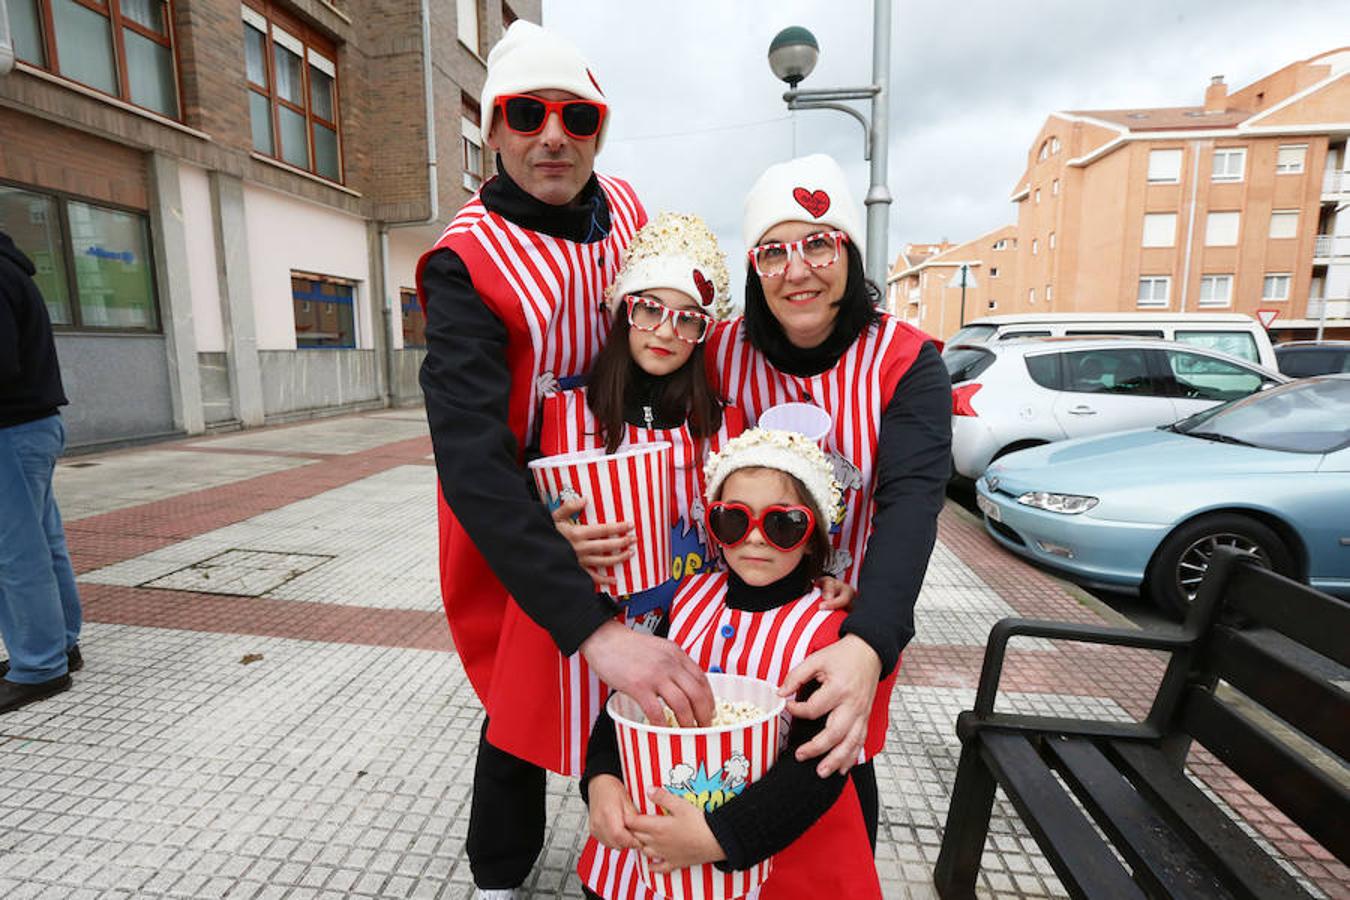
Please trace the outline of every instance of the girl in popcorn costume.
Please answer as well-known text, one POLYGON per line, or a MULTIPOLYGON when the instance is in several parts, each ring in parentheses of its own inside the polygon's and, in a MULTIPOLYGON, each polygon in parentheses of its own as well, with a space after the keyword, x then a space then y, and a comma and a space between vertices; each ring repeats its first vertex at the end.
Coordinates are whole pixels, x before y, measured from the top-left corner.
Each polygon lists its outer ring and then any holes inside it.
MULTIPOLYGON (((666 815, 639 816, 625 788, 613 720, 603 711, 592 735, 581 787, 589 805, 592 835, 577 866, 588 896, 617 900, 657 900, 638 875, 638 853, 645 853, 658 873, 711 862, 725 872, 749 869, 773 855, 772 869, 756 895, 762 900, 829 897, 880 898, 881 893, 862 804, 847 774, 818 777, 813 760, 797 761, 793 752, 821 731, 823 721, 793 718, 776 762, 759 781, 730 788, 735 797, 712 809, 701 809, 666 788, 678 788, 678 772, 653 796, 666 815)), ((836 509, 842 495, 831 464, 815 443, 796 433, 756 429, 734 438, 706 465, 707 527, 730 571, 695 575, 681 583, 672 607, 668 635, 707 671, 753 676, 779 685, 806 656, 839 640, 845 611, 821 607, 821 590, 814 585, 832 554, 827 513, 836 509)), ((872 728, 884 729, 891 674, 875 696, 871 716, 872 728)), ((811 684, 798 695, 803 700, 816 685, 811 684)))
MULTIPOLYGON (((736 407, 724 407, 708 385, 702 344, 712 329, 714 305, 726 302, 728 277, 725 260, 710 229, 696 216, 664 213, 638 230, 623 259, 622 267, 608 293, 612 322, 603 348, 597 356, 585 388, 551 392, 545 397, 541 414, 540 452, 546 456, 591 449, 615 450, 630 443, 667 442, 673 446, 672 539, 672 578, 664 585, 620 600, 621 619, 632 628, 653 632, 660 626, 681 579, 701 571, 709 562, 701 523, 702 467, 707 455, 743 430, 743 419, 736 407)), ((563 775, 580 775, 592 724, 608 693, 579 653, 563 657, 549 635, 516 606, 508 609, 504 633, 520 663, 514 674, 532 690, 493 717, 494 736, 513 753, 563 775)), ((582 539, 571 519, 585 504, 575 498, 554 510, 557 524, 602 589, 608 583, 601 570, 632 554, 627 539, 582 539)))

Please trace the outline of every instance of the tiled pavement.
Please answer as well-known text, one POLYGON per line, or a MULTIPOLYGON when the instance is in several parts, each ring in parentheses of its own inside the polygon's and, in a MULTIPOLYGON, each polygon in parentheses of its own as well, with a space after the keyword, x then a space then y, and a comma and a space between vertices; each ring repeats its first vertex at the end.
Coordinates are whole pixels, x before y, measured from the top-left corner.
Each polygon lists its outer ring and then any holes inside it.
MULTIPOLYGON (((436 588, 434 478, 422 417, 415 410, 391 410, 71 460, 59 467, 57 484, 89 622, 83 640, 87 665, 71 692, 0 718, 0 897, 469 897, 473 892, 463 852, 469 780, 480 714, 449 643, 436 588)), ((987 628, 1006 614, 1099 622, 1070 589, 1000 553, 970 517, 954 507, 946 512, 917 616, 920 634, 905 656, 886 753, 877 761, 882 807, 878 863, 888 898, 932 898, 930 883, 959 749, 953 730, 955 714, 971 705, 987 628)), ((1150 654, 1024 640, 1013 646, 1000 703, 1009 709, 1121 718, 1141 716, 1162 667, 1150 654)), ((1203 753, 1196 753, 1191 772, 1235 809, 1325 897, 1350 897, 1350 874, 1203 753)), ((1056 897, 1066 895, 1006 801, 1000 797, 986 854, 982 897, 1056 897)), ((568 781, 550 780, 548 841, 527 893, 537 897, 580 897, 572 867, 584 834, 585 810, 568 781)))

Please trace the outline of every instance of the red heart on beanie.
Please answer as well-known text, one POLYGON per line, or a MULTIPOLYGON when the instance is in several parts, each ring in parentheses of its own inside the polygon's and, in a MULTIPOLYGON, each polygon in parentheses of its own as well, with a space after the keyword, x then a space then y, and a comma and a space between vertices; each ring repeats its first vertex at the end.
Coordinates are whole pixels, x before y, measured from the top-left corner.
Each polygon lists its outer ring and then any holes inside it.
POLYGON ((796 187, 793 192, 793 199, 814 217, 818 218, 824 215, 830 207, 831 202, 827 193, 822 190, 810 191, 803 187, 796 187))
POLYGON ((715 295, 715 289, 708 279, 698 269, 694 269, 692 273, 693 280, 700 295, 704 306, 706 306, 712 303, 715 295))

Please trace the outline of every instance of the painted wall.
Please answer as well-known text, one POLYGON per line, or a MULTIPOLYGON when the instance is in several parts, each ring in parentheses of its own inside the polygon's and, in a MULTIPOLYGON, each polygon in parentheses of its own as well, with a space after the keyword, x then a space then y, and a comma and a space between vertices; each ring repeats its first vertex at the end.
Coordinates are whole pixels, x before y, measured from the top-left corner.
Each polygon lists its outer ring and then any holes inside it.
POLYGON ((70 448, 168 434, 175 431, 169 381, 165 339, 160 335, 112 335, 57 333, 56 343, 63 384, 70 404, 62 409, 70 448))
POLYGON ((358 348, 374 347, 370 326, 369 274, 371 269, 366 223, 357 217, 246 183, 244 189, 251 280, 258 350, 294 350, 296 346, 290 277, 293 270, 338 277, 356 282, 356 327, 358 348))
POLYGON ((415 288, 416 265, 420 257, 436 239, 426 229, 409 228, 405 229, 392 229, 389 233, 389 263, 388 284, 394 308, 393 348, 403 349, 403 340, 399 306, 399 292, 403 289, 415 288))
POLYGON ((186 239, 194 332, 198 352, 223 352, 225 348, 215 238, 215 220, 212 210, 209 181, 206 170, 180 163, 179 174, 183 221, 186 239))

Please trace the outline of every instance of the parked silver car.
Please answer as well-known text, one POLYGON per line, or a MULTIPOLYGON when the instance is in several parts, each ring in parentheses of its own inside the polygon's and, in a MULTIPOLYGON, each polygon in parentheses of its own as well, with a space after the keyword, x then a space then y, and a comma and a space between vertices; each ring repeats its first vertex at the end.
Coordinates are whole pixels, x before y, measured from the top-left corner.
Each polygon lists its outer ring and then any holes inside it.
POLYGON ((1229 354, 1170 341, 1128 338, 1038 338, 987 344, 950 344, 943 355, 953 384, 953 462, 957 475, 976 480, 991 461, 1013 451, 1061 440, 1171 423, 1222 402, 1237 399, 1290 379, 1229 354))

